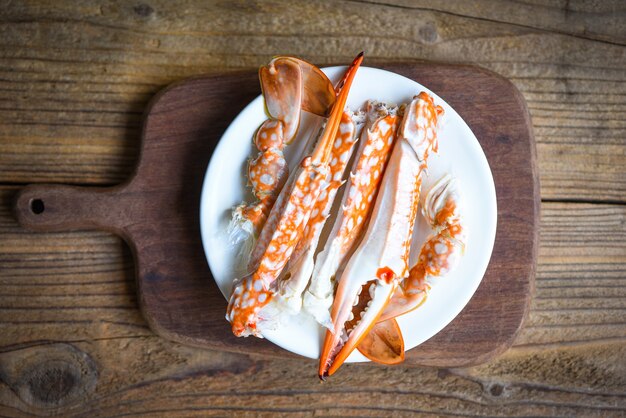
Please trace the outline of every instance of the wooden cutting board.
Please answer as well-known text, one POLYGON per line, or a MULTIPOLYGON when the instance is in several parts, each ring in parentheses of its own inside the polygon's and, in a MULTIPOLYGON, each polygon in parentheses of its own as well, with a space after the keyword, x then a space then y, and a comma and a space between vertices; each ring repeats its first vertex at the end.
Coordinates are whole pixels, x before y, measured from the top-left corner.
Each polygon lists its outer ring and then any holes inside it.
MULTIPOLYGON (((293 355, 264 340, 234 337, 224 317, 226 302, 213 281, 202 248, 199 225, 199 207, 201 187, 211 153, 229 123, 260 91, 256 71, 205 75, 171 85, 156 95, 145 111, 141 153, 135 173, 125 184, 107 188, 42 185, 26 186, 17 196, 14 209, 19 223, 29 229, 39 231, 61 231, 85 229, 104 229, 120 235, 130 246, 135 260, 140 304, 145 317, 154 332, 168 339, 186 344, 214 349, 273 355, 293 355)), ((474 67, 419 63, 398 63, 380 67, 411 78, 428 87, 453 107, 470 126, 484 149, 495 180, 498 205, 498 225, 494 252, 482 283, 469 303, 455 320, 431 339, 407 353, 406 363, 444 367, 466 366, 486 361, 509 347, 522 326, 533 290, 538 243, 539 193, 534 141, 528 112, 523 97, 510 82, 490 72, 474 67)))

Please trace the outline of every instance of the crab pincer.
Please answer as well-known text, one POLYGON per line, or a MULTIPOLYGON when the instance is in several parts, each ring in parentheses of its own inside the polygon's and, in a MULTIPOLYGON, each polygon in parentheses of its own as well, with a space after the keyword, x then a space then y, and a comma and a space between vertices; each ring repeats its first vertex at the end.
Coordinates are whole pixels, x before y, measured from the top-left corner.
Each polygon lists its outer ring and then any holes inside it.
POLYGON ((389 302, 375 325, 357 347, 360 352, 373 361, 386 364, 400 363, 404 358, 402 334, 395 318, 417 309, 425 302, 434 279, 447 274, 456 267, 465 248, 467 236, 462 216, 462 205, 456 178, 447 174, 435 183, 426 195, 422 211, 433 232, 422 245, 418 254, 418 260, 411 268, 408 275, 401 280, 389 302))
POLYGON ((331 155, 330 171, 327 188, 321 192, 315 204, 302 238, 299 242, 279 280, 280 284, 274 300, 279 304, 278 309, 283 309, 286 314, 296 314, 302 310, 302 294, 309 282, 314 266, 314 256, 324 227, 332 209, 336 195, 344 182, 343 177, 344 172, 352 153, 359 129, 364 118, 363 112, 354 113, 346 109, 343 114, 339 130, 333 144, 331 155))
POLYGON ((431 150, 437 150, 436 128, 443 109, 435 105, 431 96, 422 91, 407 107, 399 131, 398 136, 385 171, 367 229, 359 245, 349 260, 339 279, 331 314, 334 331, 327 331, 320 358, 318 374, 323 379, 336 371, 376 324, 389 302, 399 282, 408 272, 408 258, 419 199, 422 173, 426 167, 426 160, 431 150))
POLYGON ((379 319, 379 322, 389 320, 418 308, 425 300, 435 278, 445 275, 456 267, 465 248, 467 238, 466 231, 461 213, 460 195, 456 179, 449 175, 445 175, 434 184, 426 196, 423 211, 425 218, 434 230, 421 247, 417 262, 411 268, 408 276, 401 281, 392 298, 379 319))
POLYGON ((226 317, 231 323, 233 333, 238 336, 262 336, 263 309, 271 300, 275 291, 275 282, 282 271, 298 243, 302 237, 315 203, 318 199, 320 194, 327 186, 333 142, 339 128, 350 87, 363 58, 362 52, 356 57, 339 87, 340 91, 336 98, 325 126, 312 152, 303 158, 298 168, 282 189, 278 198, 271 210, 253 252, 251 273, 236 281, 228 305, 226 317))
POLYGON ((337 271, 343 266, 356 247, 362 235, 375 202, 376 195, 395 140, 400 118, 397 107, 374 101, 368 101, 366 109, 367 121, 360 138, 360 143, 345 189, 339 212, 327 239, 324 248, 317 256, 309 286, 303 297, 304 308, 322 325, 330 329, 333 327, 330 318, 330 309, 332 304, 337 271))
POLYGON ((300 122, 302 110, 322 117, 327 115, 336 98, 331 82, 321 70, 307 61, 291 56, 279 56, 273 58, 268 64, 259 68, 259 77, 268 119, 264 121, 255 133, 253 141, 259 152, 256 158, 250 160, 248 167, 248 182, 257 201, 249 204, 243 203, 234 209, 229 229, 231 242, 235 244, 256 236, 260 231, 268 215, 288 177, 288 166, 283 153, 285 146, 291 143, 296 136, 300 122))

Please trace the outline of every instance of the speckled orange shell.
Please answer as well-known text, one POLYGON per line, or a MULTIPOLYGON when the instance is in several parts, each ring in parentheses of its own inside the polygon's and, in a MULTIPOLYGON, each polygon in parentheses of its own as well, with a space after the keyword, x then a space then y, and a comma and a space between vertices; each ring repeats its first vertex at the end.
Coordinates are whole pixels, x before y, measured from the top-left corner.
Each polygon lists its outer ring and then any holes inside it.
POLYGON ((335 139, 331 153, 330 169, 327 189, 322 190, 313 209, 307 225, 304 231, 304 234, 292 256, 296 260, 309 245, 316 245, 327 218, 329 214, 338 190, 343 183, 342 178, 356 140, 355 134, 356 128, 350 112, 344 112, 341 121, 338 133, 335 139))
POLYGON ((371 209, 374 205, 376 194, 395 139, 395 135, 400 121, 399 117, 395 115, 388 115, 377 120, 366 134, 366 143, 358 159, 355 169, 350 175, 346 189, 347 197, 341 210, 342 223, 339 234, 343 243, 341 250, 343 254, 347 254, 361 233, 371 209))

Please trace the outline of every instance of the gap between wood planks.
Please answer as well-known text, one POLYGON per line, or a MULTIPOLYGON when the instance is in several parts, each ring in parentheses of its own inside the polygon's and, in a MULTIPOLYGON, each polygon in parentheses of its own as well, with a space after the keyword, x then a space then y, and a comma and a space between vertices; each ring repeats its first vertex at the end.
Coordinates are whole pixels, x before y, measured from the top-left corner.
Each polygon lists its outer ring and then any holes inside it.
POLYGON ((418 7, 399 4, 388 3, 380 1, 362 0, 346 0, 349 2, 385 7, 395 8, 407 10, 422 11, 436 13, 468 19, 471 19, 485 22, 506 25, 508 25, 519 28, 532 30, 536 32, 557 34, 583 40, 602 43, 617 46, 626 46, 626 43, 610 41, 598 38, 583 36, 556 29, 548 29, 507 21, 452 12, 448 10, 439 9, 427 7, 418 7))

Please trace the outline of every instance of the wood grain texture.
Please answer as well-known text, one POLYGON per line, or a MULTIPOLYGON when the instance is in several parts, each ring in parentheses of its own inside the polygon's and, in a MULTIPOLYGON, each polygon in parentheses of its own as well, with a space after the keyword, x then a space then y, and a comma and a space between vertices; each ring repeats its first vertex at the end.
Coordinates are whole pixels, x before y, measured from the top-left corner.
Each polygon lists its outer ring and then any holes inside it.
POLYGON ((429 414, 509 416, 513 415, 622 416, 626 411, 626 334, 620 325, 626 312, 626 296, 621 291, 626 265, 624 232, 625 206, 545 202, 542 207, 542 230, 535 300, 525 327, 513 348, 486 365, 460 369, 415 368, 348 365, 327 385, 316 382, 314 363, 295 359, 277 359, 185 347, 154 336, 139 313, 130 252, 120 238, 100 232, 40 233, 23 231, 13 218, 9 208, 18 188, 0 187, 0 235, 0 290, 0 395, 0 416, 23 416, 61 414, 68 416, 112 416, 127 414, 203 416, 232 414, 257 415, 354 415, 365 416, 429 414), (5 364, 17 365, 24 358, 44 371, 51 368, 49 360, 62 356, 71 372, 79 362, 92 361, 98 372, 96 389, 89 389, 89 374, 76 381, 77 388, 65 395, 54 390, 46 407, 27 402, 19 395, 38 388, 15 379, 28 371, 14 366, 7 373, 5 364), (580 309, 578 295, 589 296, 598 307, 580 309), (78 351, 90 356, 87 361, 75 355, 78 351), (578 259, 579 266, 572 268, 572 258, 578 259), (607 242, 614 243, 607 252, 607 242))
POLYGON ((53 2, 0 0, 0 184, 47 182, 109 186, 127 180, 138 160, 142 111, 152 96, 169 83, 200 74, 258 67, 276 53, 294 53, 322 65, 346 61, 363 48, 373 64, 395 59, 475 64, 506 77, 516 85, 528 103, 536 137, 541 180, 542 218, 536 291, 528 319, 513 348, 485 365, 460 369, 346 366, 329 385, 320 385, 300 360, 266 358, 183 347, 154 336, 139 313, 131 252, 119 238, 102 232, 30 233, 18 227, 9 211, 17 187, 0 186, 0 416, 222 416, 226 415, 265 416, 357 415, 362 416, 626 416, 626 297, 623 292, 626 268, 626 209, 626 197, 626 90, 625 9, 623 1, 556 0, 424 2, 399 0, 330 2, 157 0, 53 2))
POLYGON ((370 63, 394 60, 421 59, 452 63, 473 63, 496 72, 516 83, 529 104, 538 145, 542 196, 547 199, 626 201, 626 125, 626 92, 625 11, 620 2, 563 1, 538 2, 453 2, 434 5, 419 1, 390 5, 373 2, 181 2, 149 1, 140 5, 132 3, 100 3, 93 0, 70 6, 63 2, 8 2, 0 17, 0 111, 3 136, 0 142, 0 181, 13 183, 40 182, 64 182, 78 184, 117 184, 130 176, 138 154, 141 114, 150 97, 167 84, 182 78, 223 69, 259 67, 277 52, 295 54, 321 64, 349 61, 355 52, 365 49, 370 63))
MULTIPOLYGON (((175 84, 157 95, 146 110, 141 155, 134 176, 122 185, 109 188, 93 188, 43 185, 27 186, 16 198, 16 215, 21 225, 37 231, 57 231, 96 228, 113 231, 126 239, 135 257, 139 298, 146 319, 155 333, 175 341, 202 347, 283 356, 288 354, 263 340, 234 338, 224 318, 226 302, 212 280, 200 242, 198 217, 201 188, 208 160, 226 125, 234 116, 224 112, 223 108, 242 109, 258 92, 258 77, 256 72, 200 77, 175 84), (42 213, 33 212, 32 201, 43 202, 42 213)), ((519 331, 528 310, 535 274, 539 205, 539 190, 535 168, 535 149, 527 109, 520 94, 512 84, 498 76, 474 67, 411 63, 388 65, 383 68, 427 83, 465 119, 479 140, 490 164, 496 186, 499 225, 490 264, 478 291, 460 315, 440 333, 406 355, 406 363, 449 367, 470 365, 484 362, 508 348, 519 331)))

